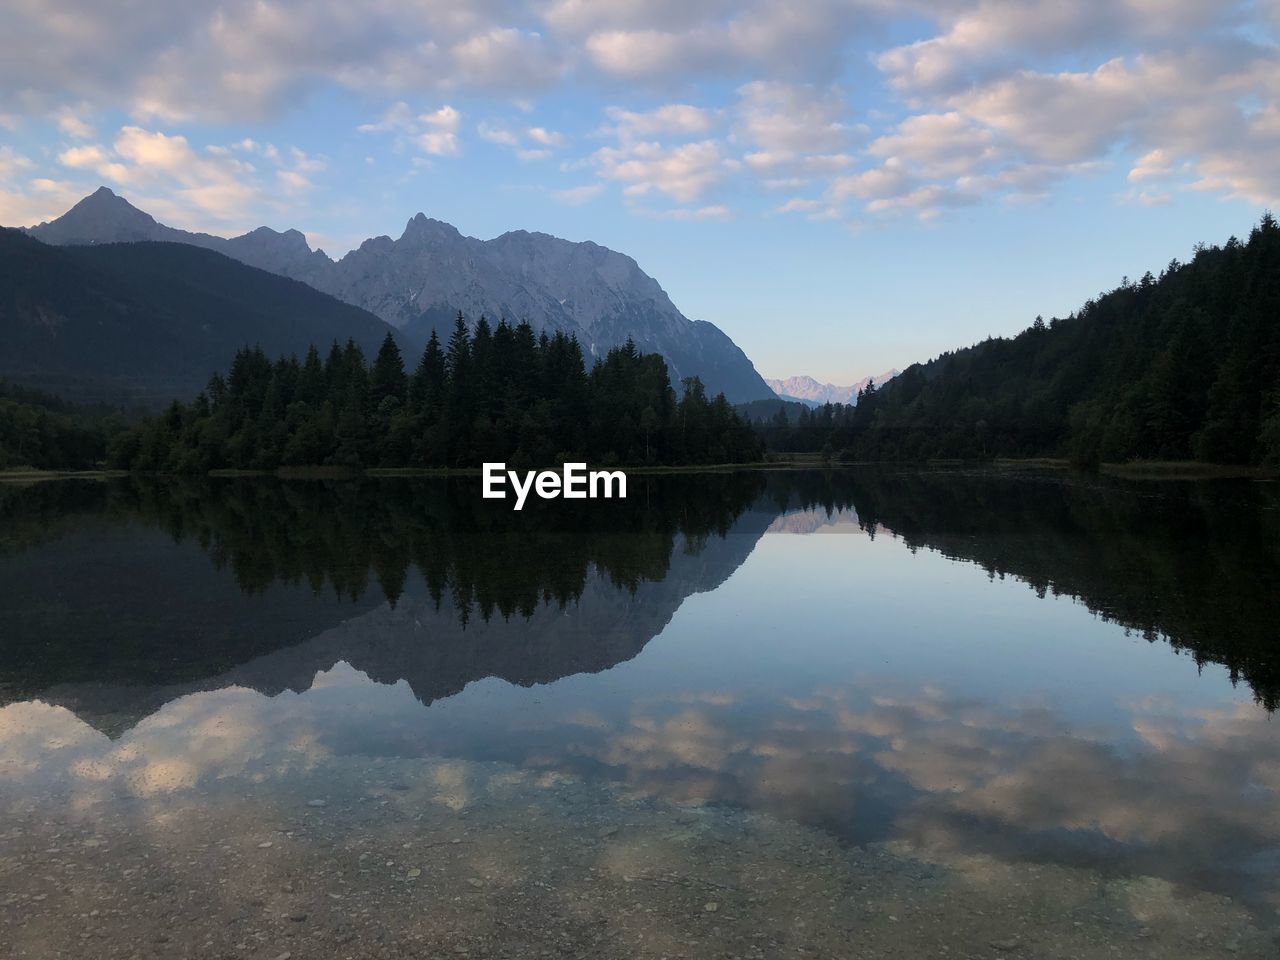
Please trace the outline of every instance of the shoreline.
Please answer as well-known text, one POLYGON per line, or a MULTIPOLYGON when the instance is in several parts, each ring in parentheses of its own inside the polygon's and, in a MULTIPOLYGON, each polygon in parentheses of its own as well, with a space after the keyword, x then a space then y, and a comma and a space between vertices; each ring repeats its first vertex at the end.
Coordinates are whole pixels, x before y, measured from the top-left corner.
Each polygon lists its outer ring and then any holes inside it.
MULTIPOLYGON (((861 467, 943 469, 959 467, 980 467, 1052 470, 1101 474, 1129 479, 1160 480, 1249 479, 1264 482, 1280 480, 1280 467, 1206 463, 1195 461, 1136 461, 1100 464, 1092 471, 1058 458, 996 458, 989 460, 942 459, 918 461, 830 461, 797 457, 781 460, 721 464, 634 466, 621 465, 606 467, 639 476, 685 475, 701 473, 726 473, 746 471, 828 470, 861 467)), ((0 469, 0 483, 23 484, 65 479, 102 480, 133 476, 238 479, 267 477, 285 480, 337 480, 392 477, 435 478, 482 476, 481 467, 380 467, 360 468, 318 466, 310 467, 283 467, 272 470, 240 469, 216 469, 203 474, 182 474, 101 469, 79 470, 0 469)))

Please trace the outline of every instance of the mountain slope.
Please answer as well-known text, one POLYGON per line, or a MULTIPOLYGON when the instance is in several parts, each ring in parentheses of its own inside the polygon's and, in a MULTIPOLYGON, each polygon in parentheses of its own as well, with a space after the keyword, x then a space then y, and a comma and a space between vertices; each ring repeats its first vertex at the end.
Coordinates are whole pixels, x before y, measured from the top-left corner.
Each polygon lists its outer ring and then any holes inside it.
POLYGON ((258 343, 270 355, 303 354, 312 343, 323 349, 335 339, 353 338, 371 356, 390 328, 378 318, 299 283, 187 244, 146 242, 60 248, 47 245, 17 231, 0 229, 0 335, 6 347, 0 354, 0 375, 83 401, 157 401, 189 397, 201 389, 215 370, 225 370, 239 346, 258 343))
POLYGON ((29 229, 31 235, 54 244, 92 244, 122 241, 163 240, 210 248, 248 264, 298 280, 374 314, 403 331, 411 344, 425 344, 432 330, 447 331, 459 310, 473 323, 481 316, 529 321, 537 331, 563 331, 577 337, 589 355, 601 356, 630 337, 642 352, 659 352, 667 359, 673 381, 697 375, 712 394, 722 392, 735 403, 774 395, 734 341, 712 324, 685 318, 658 284, 629 257, 590 242, 575 243, 544 234, 515 231, 487 241, 464 236, 451 225, 417 214, 397 240, 384 236, 369 239, 335 263, 322 251, 313 251, 299 231, 278 232, 264 227, 231 239, 173 229, 159 223, 104 187, 82 200, 62 217, 29 229))

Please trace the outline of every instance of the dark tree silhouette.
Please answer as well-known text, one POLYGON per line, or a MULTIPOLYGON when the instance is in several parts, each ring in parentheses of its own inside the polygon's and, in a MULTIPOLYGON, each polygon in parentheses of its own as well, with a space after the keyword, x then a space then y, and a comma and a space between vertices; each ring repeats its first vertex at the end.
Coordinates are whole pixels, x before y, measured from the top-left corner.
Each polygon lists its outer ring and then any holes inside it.
POLYGON ((722 397, 708 398, 700 380, 688 378, 678 399, 661 356, 640 354, 630 340, 587 368, 579 342, 561 332, 536 338, 528 323, 491 325, 481 317, 472 333, 460 314, 444 351, 434 334, 410 378, 394 338, 386 336, 371 367, 355 341, 333 345, 323 365, 313 348, 301 364, 294 357, 272 361, 258 348, 240 349, 225 379, 216 375, 192 404, 173 404, 164 414, 112 439, 108 462, 122 469, 190 474, 226 468, 272 470, 282 467, 467 467, 501 459, 515 466, 542 466, 573 460, 612 465, 743 463, 762 458, 762 441, 722 397))

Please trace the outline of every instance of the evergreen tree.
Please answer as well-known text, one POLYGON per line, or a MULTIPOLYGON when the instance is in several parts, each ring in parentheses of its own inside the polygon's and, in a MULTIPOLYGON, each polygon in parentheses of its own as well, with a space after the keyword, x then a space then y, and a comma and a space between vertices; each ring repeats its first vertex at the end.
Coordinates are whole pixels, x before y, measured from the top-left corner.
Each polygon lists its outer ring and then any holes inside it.
POLYGON ((380 410, 384 402, 390 398, 394 400, 397 407, 408 400, 408 383, 400 350, 392 334, 388 331, 381 345, 373 366, 370 381, 370 399, 375 410, 380 410))
POLYGON ((678 402, 662 356, 641 354, 632 341, 610 351, 587 371, 581 345, 563 332, 535 337, 529 324, 490 326, 483 317, 472 334, 460 314, 445 351, 433 333, 411 378, 406 377, 396 341, 388 335, 370 368, 357 344, 333 345, 324 364, 313 348, 301 365, 293 357, 272 362, 257 348, 239 350, 225 381, 215 375, 207 393, 188 406, 179 404, 111 445, 112 465, 137 470, 196 472, 225 468, 272 470, 279 466, 376 466, 463 467, 499 459, 529 467, 578 460, 607 464, 744 462, 761 458, 761 441, 722 396, 710 398, 697 378, 688 379, 678 402))

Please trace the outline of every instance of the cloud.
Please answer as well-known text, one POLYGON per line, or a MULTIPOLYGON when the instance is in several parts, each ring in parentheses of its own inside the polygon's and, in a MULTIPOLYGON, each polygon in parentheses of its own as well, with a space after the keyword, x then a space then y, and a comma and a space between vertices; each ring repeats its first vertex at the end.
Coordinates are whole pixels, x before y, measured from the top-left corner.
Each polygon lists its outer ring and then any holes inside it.
POLYGON ((608 108, 605 113, 613 121, 612 125, 604 127, 601 132, 612 135, 621 140, 646 139, 664 135, 673 135, 683 137, 699 136, 708 133, 715 124, 715 116, 712 111, 685 103, 671 103, 648 111, 638 112, 614 106, 608 108))
POLYGON ((89 109, 87 104, 81 104, 74 107, 70 106, 62 106, 55 115, 55 121, 59 130, 66 135, 78 139, 88 139, 96 136, 96 130, 83 116, 89 109))
POLYGON ((1167 151, 1158 147, 1142 156, 1131 169, 1128 175, 1129 180, 1135 182, 1146 179, 1161 178, 1169 176, 1173 173, 1172 161, 1167 151))
POLYGON ((1146 206, 1163 206, 1169 204, 1172 200, 1172 195, 1168 192, 1156 189, 1146 189, 1132 188, 1121 195, 1120 202, 1127 204, 1135 203, 1146 206))
POLYGON ((879 167, 838 178, 832 182, 830 192, 833 199, 842 201, 854 198, 867 201, 872 201, 899 196, 918 188, 918 181, 898 162, 891 159, 879 167))
MULTIPOLYGON (((661 195, 684 209, 701 209, 712 192, 785 190, 823 197, 823 212, 842 205, 879 214, 924 216, 972 202, 1019 202, 1048 195, 1063 181, 1109 169, 1130 179, 1110 192, 1119 202, 1163 202, 1191 190, 1261 205, 1280 202, 1280 98, 1280 3, 1200 0, 954 0, 810 0, 799 4, 762 0, 373 0, 355 5, 337 0, 183 0, 141 5, 131 0, 49 0, 17 4, 0 35, 0 127, 57 131, 47 153, 128 177, 136 166, 99 141, 103 115, 123 109, 138 128, 188 134, 187 123, 256 123, 337 91, 351 91, 387 110, 359 130, 387 134, 416 159, 457 156, 464 148, 459 104, 488 119, 476 133, 527 161, 557 156, 563 169, 591 168, 630 197, 661 195), (574 157, 572 140, 536 112, 542 96, 568 93, 610 105, 596 134, 609 146, 574 157), (67 152, 96 145, 109 155, 67 152), (424 113, 409 103, 446 103, 424 113)), ((316 172, 290 162, 261 174, 261 189, 307 190, 316 172)), ((207 202, 229 205, 238 192, 231 182, 205 183, 207 202)), ((232 143, 219 160, 276 161, 232 143)))
POLYGON ((54 218, 83 195, 74 185, 46 178, 31 176, 37 165, 27 156, 6 145, 0 147, 0 224, 11 226, 26 226, 54 218))
POLYGON ((821 89, 808 85, 770 81, 755 81, 738 88, 737 120, 739 130, 748 141, 763 150, 794 154, 835 152, 847 148, 850 138, 850 128, 843 120, 848 109, 843 91, 836 87, 821 89))
POLYGON ((1259 203, 1274 203, 1280 196, 1280 169, 1266 159, 1280 152, 1280 126, 1273 123, 1273 108, 1250 109, 1250 98, 1260 98, 1269 106, 1280 91, 1280 58, 1273 49, 1236 41, 1203 49, 1108 60, 1093 71, 1050 74, 1021 72, 950 98, 961 113, 995 131, 1027 161, 1062 166, 1100 161, 1115 150, 1141 151, 1138 178, 1156 174, 1155 160, 1165 173, 1186 165, 1198 187, 1259 203))
POLYGON ((730 218, 732 214, 731 210, 725 205, 708 205, 696 208, 674 208, 659 210, 642 207, 636 208, 635 212, 642 216, 658 219, 677 221, 690 221, 721 220, 730 218))
POLYGON ((915 95, 956 93, 969 86, 1018 67, 1057 56, 1087 53, 1134 44, 1187 39, 1210 29, 1236 26, 1242 2, 1204 3, 1197 0, 1169 0, 1157 4, 1150 0, 1078 0, 1069 4, 1053 0, 980 0, 939 6, 943 30, 936 36, 890 49, 878 56, 878 65, 896 88, 915 95))
MULTIPOLYGON (((1007 199, 1044 195, 1058 179, 1098 169, 1117 155, 1131 155, 1129 181, 1181 180, 1183 185, 1262 205, 1280 199, 1280 169, 1266 159, 1280 152, 1280 115, 1273 106, 1280 91, 1280 57, 1274 44, 1246 39, 1250 7, 1240 2, 1216 5, 1180 0, 1160 5, 1157 16, 1149 0, 1095 0, 1074 4, 982 0, 953 7, 938 36, 888 50, 876 61, 890 84, 907 96, 912 108, 935 108, 909 117, 873 142, 867 152, 895 160, 901 169, 954 197, 999 195, 1007 199), (1057 60, 1097 63, 1091 68, 1045 69, 1057 60)), ((1121 202, 1168 203, 1170 191, 1145 189, 1125 193, 1121 202)), ((918 191, 920 183, 903 184, 904 190, 918 191)))
MULTIPOLYGON (((984 2, 956 4, 939 36, 890 50, 876 61, 888 81, 904 95, 910 112, 870 141, 861 157, 879 165, 831 176, 827 192, 837 202, 860 200, 867 212, 883 215, 907 213, 929 218, 946 208, 997 199, 1016 203, 1047 196, 1058 181, 1103 170, 1119 156, 1128 159, 1129 181, 1136 184, 1153 180, 1266 205, 1280 200, 1280 168, 1265 158, 1280 155, 1280 59, 1274 46, 1246 39, 1237 30, 1245 7, 1235 5, 1210 18, 1203 4, 1175 1, 1153 18, 1147 0, 1077 4, 984 2), (1059 56, 1078 62, 1094 57, 1092 68, 1034 69, 1023 62, 1051 63, 1059 56), (1117 45, 1165 43, 1170 48, 1107 56, 1117 45)), ((1119 202, 1149 205, 1171 202, 1172 190, 1144 188, 1118 195, 1119 202)), ((767 155, 743 159, 771 173, 785 168, 767 155)))
POLYGON ((136 117, 169 121, 259 119, 293 105, 314 91, 337 84, 352 89, 400 95, 433 91, 527 94, 555 83, 566 61, 565 50, 551 49, 541 31, 509 22, 508 17, 537 20, 513 3, 448 1, 421 3, 375 0, 355 5, 335 0, 211 0, 172 0, 163 4, 139 4, 126 0, 48 0, 7 10, 5 31, 0 38, 0 91, 0 99, 32 96, 59 101, 74 97, 116 108, 123 101, 136 117))
POLYGON ((433 111, 417 113, 405 102, 399 101, 390 106, 379 120, 362 124, 357 127, 358 132, 376 134, 395 133, 397 143, 401 145, 409 144, 420 153, 432 156, 449 156, 458 154, 460 150, 458 135, 462 119, 462 113, 450 105, 444 105, 433 111))
POLYGON ((556 191, 552 195, 557 201, 573 206, 581 205, 591 201, 600 196, 604 189, 604 184, 588 184, 556 191))
POLYGON ((565 141, 563 134, 540 127, 530 127, 524 133, 529 139, 546 147, 559 147, 563 145, 565 141))
POLYGON ((658 85, 679 85, 710 73, 753 79, 769 74, 808 80, 838 75, 857 30, 882 14, 874 0, 811 0, 803 4, 776 4, 769 0, 673 2, 535 0, 439 0, 417 3, 382 0, 353 4, 340 0, 172 0, 163 4, 139 4, 130 0, 46 0, 9 9, 0 44, 0 100, 16 102, 29 95, 50 105, 81 98, 100 107, 127 108, 137 120, 153 122, 260 120, 333 86, 398 98, 435 94, 535 97, 572 77, 575 83, 606 83, 619 75, 658 85))
MULTIPOLYGON (((0 224, 11 226, 28 226, 54 219, 83 197, 87 191, 83 185, 70 181, 38 177, 23 180, 14 175, 11 180, 0 175, 0 224)), ((0 153, 0 169, 5 165, 4 155, 0 153)))
POLYGON ((874 140, 867 148, 868 154, 908 166, 924 177, 943 177, 970 174, 1002 159, 992 130, 975 123, 956 111, 942 114, 924 114, 908 117, 893 131, 874 140))
POLYGON ((625 183, 624 193, 632 197, 658 192, 684 204, 696 201, 714 187, 722 183, 729 168, 720 144, 713 140, 705 140, 667 148, 657 142, 645 141, 600 148, 592 158, 601 177, 625 183))
POLYGON ((88 144, 67 148, 58 155, 58 161, 64 168, 92 173, 96 180, 105 180, 145 196, 145 204, 167 222, 198 229, 241 229, 252 225, 263 210, 285 211, 285 199, 306 194, 314 185, 309 175, 327 169, 326 161, 293 147, 284 154, 272 145, 244 139, 230 146, 212 145, 199 150, 185 137, 128 125, 120 129, 112 144, 88 144), (245 157, 259 158, 270 166, 266 172, 245 157))
POLYGON ((520 145, 520 139, 518 134, 508 129, 485 122, 481 122, 477 128, 477 132, 481 138, 489 142, 514 149, 520 145))
POLYGON ((363 133, 405 132, 411 129, 414 125, 415 116, 408 104, 402 101, 398 101, 386 109, 379 120, 358 125, 357 130, 363 133))
POLYGON ((776 208, 776 213, 787 213, 798 212, 811 213, 822 209, 824 205, 822 201, 818 200, 801 198, 792 198, 776 208))
POLYGON ((414 140, 419 149, 425 154, 441 156, 453 155, 459 152, 457 134, 461 120, 461 114, 454 108, 446 105, 431 113, 420 115, 418 119, 424 128, 416 133, 414 140))
POLYGON ((769 74, 784 77, 832 78, 840 71, 848 44, 860 28, 879 15, 875 4, 837 0, 812 0, 803 4, 782 4, 759 0, 737 3, 710 0, 682 3, 601 2, 588 4, 579 0, 561 0, 550 5, 545 16, 554 33, 582 46, 591 65, 604 74, 661 85, 713 74, 719 77, 769 74))
POLYGON ((546 87, 555 81, 562 69, 556 55, 547 49, 541 36, 535 32, 524 32, 511 28, 499 28, 462 40, 451 52, 451 63, 455 70, 447 86, 482 90, 526 93, 546 87))
POLYGON ((545 159, 552 156, 554 150, 563 146, 567 140, 563 134, 541 127, 527 127, 521 130, 489 122, 481 122, 477 128, 477 133, 483 140, 511 149, 520 160, 534 160, 545 159))
POLYGON ((848 150, 860 132, 847 122, 848 107, 844 93, 839 87, 818 88, 811 85, 770 81, 755 81, 738 88, 735 110, 735 141, 746 144, 748 148, 742 159, 747 168, 767 180, 795 178, 800 184, 813 177, 827 177, 845 170, 857 162, 848 150))
POLYGON ((20 173, 32 169, 33 165, 32 161, 24 155, 18 153, 8 146, 0 146, 0 182, 8 181, 20 173))

